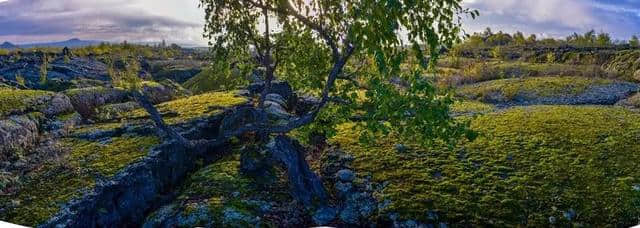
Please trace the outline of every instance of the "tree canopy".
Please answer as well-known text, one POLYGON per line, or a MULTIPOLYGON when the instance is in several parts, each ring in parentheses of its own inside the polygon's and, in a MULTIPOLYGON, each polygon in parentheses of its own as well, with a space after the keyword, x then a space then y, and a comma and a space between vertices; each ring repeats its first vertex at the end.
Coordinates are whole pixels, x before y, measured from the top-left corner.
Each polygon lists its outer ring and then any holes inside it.
POLYGON ((257 127, 270 133, 285 133, 289 131, 324 121, 319 128, 329 134, 331 124, 356 116, 371 133, 388 133, 393 131, 403 136, 416 138, 428 142, 438 139, 450 140, 469 133, 463 125, 448 116, 448 106, 454 101, 451 94, 437 90, 422 73, 437 57, 442 47, 448 47, 458 41, 462 32, 461 21, 464 16, 476 17, 478 12, 462 8, 460 0, 392 0, 386 1, 361 0, 200 0, 206 14, 205 37, 209 38, 215 56, 219 60, 238 51, 250 50, 255 53, 249 62, 265 69, 265 85, 263 95, 268 94, 272 80, 279 79, 289 81, 298 89, 319 97, 320 102, 314 110, 285 124, 257 127), (407 64, 412 56, 418 64, 407 64))

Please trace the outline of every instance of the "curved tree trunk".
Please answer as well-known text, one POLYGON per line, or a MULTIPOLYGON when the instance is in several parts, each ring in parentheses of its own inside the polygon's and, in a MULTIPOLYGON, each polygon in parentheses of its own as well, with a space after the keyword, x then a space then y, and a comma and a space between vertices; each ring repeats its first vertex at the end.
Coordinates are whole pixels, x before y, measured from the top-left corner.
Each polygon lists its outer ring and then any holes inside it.
POLYGON ((297 141, 285 136, 276 136, 267 146, 274 160, 282 165, 287 171, 289 182, 291 195, 307 207, 318 206, 324 206, 327 202, 327 193, 318 175, 311 170, 305 158, 305 150, 297 141), (314 205, 314 203, 318 203, 322 205, 314 205))

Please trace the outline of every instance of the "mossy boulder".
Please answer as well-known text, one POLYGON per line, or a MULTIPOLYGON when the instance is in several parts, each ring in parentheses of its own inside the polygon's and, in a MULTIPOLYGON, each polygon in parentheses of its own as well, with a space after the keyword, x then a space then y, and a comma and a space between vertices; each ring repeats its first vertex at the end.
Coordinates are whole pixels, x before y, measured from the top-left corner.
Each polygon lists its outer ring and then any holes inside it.
POLYGON ((168 79, 159 82, 147 81, 143 82, 143 93, 149 98, 151 103, 157 104, 177 99, 181 97, 185 97, 190 95, 190 92, 185 89, 180 85, 168 79))
POLYGON ((588 104, 611 105, 627 97, 637 91, 640 87, 636 84, 605 79, 594 79, 578 77, 535 77, 537 78, 514 79, 506 79, 490 81, 461 87, 457 92, 462 96, 468 99, 476 100, 488 103, 503 105, 524 105, 547 104, 588 104))
POLYGON ((108 122, 113 120, 117 120, 125 118, 124 114, 140 108, 137 102, 131 101, 130 102, 111 104, 105 105, 97 108, 95 118, 97 120, 100 122, 108 122))
POLYGON ((73 110, 69 98, 61 94, 51 92, 36 90, 23 90, 4 87, 0 87, 0 118, 12 115, 18 115, 33 112, 40 112, 50 116, 70 112, 73 110))
POLYGON ((624 75, 626 79, 637 81, 640 81, 640 50, 625 50, 627 51, 622 51, 616 54, 616 55, 611 61, 604 65, 605 69, 610 71, 620 73, 618 74, 624 75))
POLYGON ((4 161, 13 162, 23 157, 36 146, 40 139, 40 123, 41 115, 34 114, 30 115, 13 116, 4 120, 0 120, 0 161, 4 161))
POLYGON ((632 96, 627 99, 621 101, 616 104, 618 105, 634 109, 640 109, 640 93, 639 93, 632 96))
POLYGON ((195 60, 164 60, 160 61, 153 61, 149 63, 149 70, 155 79, 159 80, 168 79, 175 81, 179 83, 183 83, 201 72, 205 64, 204 62, 195 60))
POLYGON ((482 136, 472 142, 463 142, 453 148, 442 146, 425 147, 415 142, 405 142, 409 149, 403 153, 396 152, 393 146, 399 142, 395 136, 381 136, 376 144, 367 146, 359 143, 356 137, 360 132, 350 124, 340 126, 338 135, 331 142, 338 144, 356 158, 353 165, 357 173, 385 186, 378 196, 380 202, 388 202, 390 206, 380 214, 389 215, 389 219, 409 219, 426 223, 443 222, 458 226, 490 226, 505 227, 528 226, 588 226, 603 227, 607 226, 626 227, 635 225, 640 214, 640 172, 637 168, 640 146, 637 142, 640 135, 640 115, 622 108, 594 106, 533 106, 513 108, 502 112, 484 115, 473 119, 471 127, 482 136))
POLYGON ((175 201, 151 214, 146 221, 144 227, 156 227, 160 226, 167 227, 193 227, 197 226, 214 227, 221 227, 274 226, 278 221, 273 221, 278 217, 273 215, 282 209, 277 207, 288 206, 284 203, 292 200, 287 190, 287 183, 283 180, 268 186, 258 185, 254 179, 244 175, 240 170, 240 158, 234 155, 228 157, 222 161, 207 166, 192 174, 178 190, 179 195, 175 201))
MULTIPOLYGON (((187 122, 191 120, 216 114, 221 112, 222 109, 243 104, 248 102, 247 98, 236 95, 234 92, 212 92, 203 94, 187 97, 155 105, 161 114, 166 114, 165 122, 172 124, 187 122)), ((122 115, 131 119, 135 119, 148 118, 148 113, 142 109, 138 109, 122 115)))
POLYGON ((454 86, 500 79, 540 77, 569 76, 577 76, 589 78, 616 78, 617 74, 604 70, 600 65, 573 65, 553 63, 538 63, 516 62, 496 62, 482 62, 467 66, 461 69, 461 71, 450 76, 441 78, 441 84, 454 86))
POLYGON ((81 114, 84 118, 89 119, 94 118, 96 113, 96 108, 108 104, 117 103, 121 103, 127 100, 128 98, 126 91, 119 89, 115 88, 101 87, 88 87, 86 88, 72 89, 64 92, 70 99, 73 105, 77 112, 81 114))
POLYGON ((59 145, 67 152, 58 160, 52 160, 45 163, 38 169, 26 174, 18 186, 13 186, 14 191, 0 196, 0 220, 6 221, 22 225, 35 226, 44 222, 59 211, 61 205, 72 199, 80 197, 86 189, 91 189, 98 182, 111 177, 128 165, 139 160, 148 154, 150 148, 161 143, 158 138, 150 136, 129 136, 112 138, 106 141, 96 142, 71 138, 62 140, 59 145))

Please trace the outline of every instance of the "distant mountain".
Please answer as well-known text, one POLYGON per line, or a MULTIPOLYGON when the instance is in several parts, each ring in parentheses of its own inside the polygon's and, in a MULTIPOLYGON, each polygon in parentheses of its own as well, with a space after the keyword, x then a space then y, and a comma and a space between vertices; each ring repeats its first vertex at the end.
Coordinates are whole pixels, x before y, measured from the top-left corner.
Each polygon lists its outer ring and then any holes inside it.
POLYGON ((104 41, 86 40, 82 40, 74 38, 66 41, 57 42, 43 43, 38 43, 28 44, 18 45, 18 47, 23 48, 45 47, 67 47, 71 48, 78 47, 82 47, 94 45, 98 45, 104 41))
POLYGON ((0 45, 0 49, 14 49, 19 47, 9 42, 5 42, 0 45))

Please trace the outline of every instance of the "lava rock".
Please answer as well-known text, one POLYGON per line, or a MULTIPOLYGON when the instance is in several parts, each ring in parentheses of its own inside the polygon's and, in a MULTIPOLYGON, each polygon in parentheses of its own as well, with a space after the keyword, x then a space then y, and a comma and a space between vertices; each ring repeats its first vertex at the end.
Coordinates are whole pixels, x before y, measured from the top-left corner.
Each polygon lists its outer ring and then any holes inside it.
POLYGON ((355 174, 352 170, 346 169, 345 169, 338 171, 338 173, 336 175, 339 180, 343 182, 352 182, 355 178, 355 174))
POLYGON ((337 211, 335 208, 327 207, 323 207, 318 210, 313 214, 312 218, 315 224, 318 225, 324 225, 328 224, 335 219, 337 215, 337 211))

